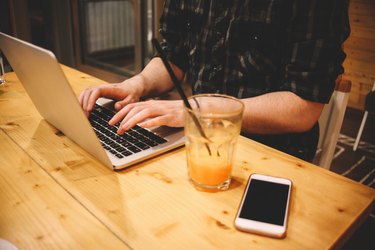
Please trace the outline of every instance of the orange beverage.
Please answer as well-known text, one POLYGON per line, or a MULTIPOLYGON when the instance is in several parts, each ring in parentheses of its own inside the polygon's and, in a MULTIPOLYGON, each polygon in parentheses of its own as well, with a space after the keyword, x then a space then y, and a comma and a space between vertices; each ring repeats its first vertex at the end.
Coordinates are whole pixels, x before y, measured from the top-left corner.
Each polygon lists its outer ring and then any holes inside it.
POLYGON ((221 184, 227 181, 231 176, 231 167, 228 163, 222 162, 217 163, 210 161, 201 161, 197 162, 191 161, 189 163, 189 169, 188 169, 190 177, 193 181, 199 184, 209 186, 216 186, 221 184))
POLYGON ((189 178, 192 183, 201 190, 227 190, 230 184, 233 158, 237 138, 240 132, 242 119, 243 105, 241 101, 232 97, 221 95, 198 95, 190 98, 192 110, 185 109, 185 130, 187 159, 189 178))

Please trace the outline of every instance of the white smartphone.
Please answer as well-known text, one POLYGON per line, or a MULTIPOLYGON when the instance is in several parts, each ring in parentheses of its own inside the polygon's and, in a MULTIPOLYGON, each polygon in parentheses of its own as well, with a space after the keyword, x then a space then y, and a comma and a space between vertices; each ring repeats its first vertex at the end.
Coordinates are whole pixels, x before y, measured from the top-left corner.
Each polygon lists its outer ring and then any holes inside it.
POLYGON ((292 186, 292 182, 288 179, 258 174, 252 174, 249 179, 236 216, 234 224, 237 229, 244 231, 268 236, 278 238, 282 238, 286 236, 287 223, 290 197, 292 186))

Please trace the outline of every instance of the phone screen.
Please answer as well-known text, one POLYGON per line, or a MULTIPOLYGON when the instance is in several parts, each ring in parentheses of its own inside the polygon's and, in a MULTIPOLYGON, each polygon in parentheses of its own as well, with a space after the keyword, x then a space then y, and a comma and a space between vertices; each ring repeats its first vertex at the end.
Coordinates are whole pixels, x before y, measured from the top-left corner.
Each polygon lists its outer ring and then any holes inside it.
POLYGON ((289 188, 291 187, 288 185, 253 179, 250 183, 242 208, 240 212, 239 217, 252 220, 273 224, 282 226, 284 224, 284 220, 287 207, 289 188))

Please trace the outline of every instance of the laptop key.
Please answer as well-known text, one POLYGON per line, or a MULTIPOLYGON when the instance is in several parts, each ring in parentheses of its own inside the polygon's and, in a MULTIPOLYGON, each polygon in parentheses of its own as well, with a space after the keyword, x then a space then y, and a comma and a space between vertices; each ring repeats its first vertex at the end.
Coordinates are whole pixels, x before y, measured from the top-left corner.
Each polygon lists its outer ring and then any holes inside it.
POLYGON ((139 143, 135 143, 136 146, 143 150, 150 148, 151 147, 141 142, 137 142, 139 143))
POLYGON ((107 123, 113 116, 115 112, 99 105, 95 105, 94 109, 91 113, 89 119, 92 126, 102 144, 104 148, 119 158, 125 157, 138 152, 149 149, 150 147, 154 147, 160 144, 167 142, 165 139, 152 132, 137 125, 122 135, 118 135, 117 132, 119 124, 114 125, 116 126, 111 126, 107 123))
POLYGON ((129 150, 134 153, 140 152, 142 150, 135 146, 131 146, 127 148, 129 149, 127 150, 129 150))

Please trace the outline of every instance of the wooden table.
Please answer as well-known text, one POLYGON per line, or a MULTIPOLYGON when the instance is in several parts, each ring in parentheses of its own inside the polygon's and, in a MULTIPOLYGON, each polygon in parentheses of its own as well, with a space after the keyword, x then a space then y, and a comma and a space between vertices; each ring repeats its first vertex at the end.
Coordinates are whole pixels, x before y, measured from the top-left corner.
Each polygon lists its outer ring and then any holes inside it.
MULTIPOLYGON (((213 193, 200 192, 194 189, 187 180, 185 149, 181 148, 136 165, 126 170, 115 172, 108 169, 46 122, 37 112, 14 73, 6 74, 7 84, 0 87, 0 238, 6 239, 22 249, 301 249, 324 249, 340 247, 352 234, 374 208, 375 190, 321 168, 242 137, 239 140, 233 174, 235 179, 228 191, 213 193), (289 222, 286 239, 279 240, 236 231, 232 224, 248 177, 252 172, 290 178, 293 183, 289 222)), ((63 68, 77 95, 87 86, 102 83, 98 79, 67 67, 63 68)))

